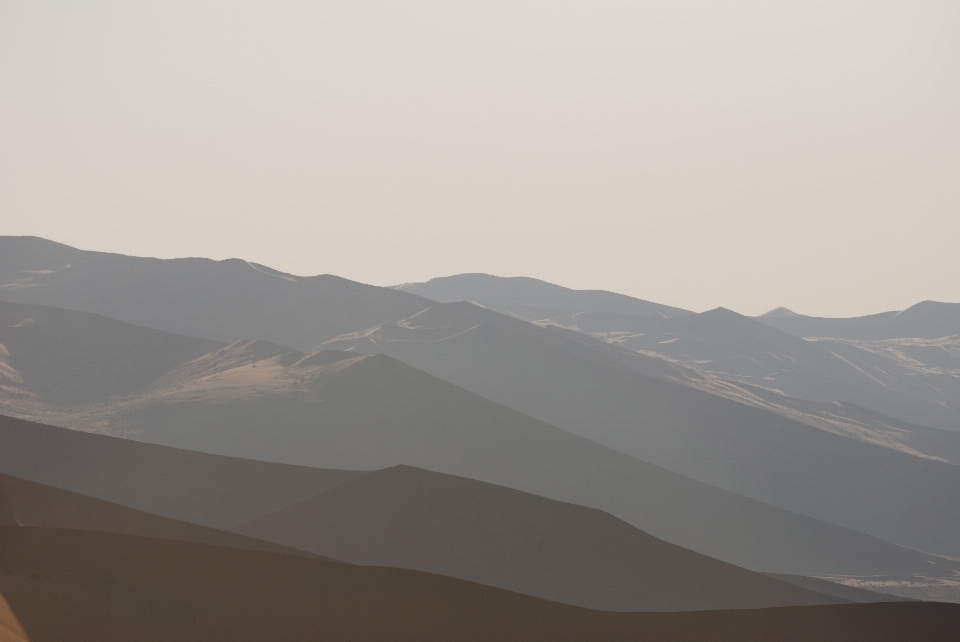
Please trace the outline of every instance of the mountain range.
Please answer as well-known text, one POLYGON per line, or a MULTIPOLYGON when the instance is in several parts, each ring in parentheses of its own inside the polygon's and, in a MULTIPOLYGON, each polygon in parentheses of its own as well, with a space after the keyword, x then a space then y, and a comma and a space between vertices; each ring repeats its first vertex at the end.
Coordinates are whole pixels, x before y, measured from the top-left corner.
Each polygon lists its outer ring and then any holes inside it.
POLYGON ((300 277, 244 260, 154 259, 80 250, 37 237, 0 237, 0 640, 302 639, 309 632, 319 639, 663 639, 667 640, 956 639, 959 607, 928 602, 960 600, 960 304, 924 302, 903 311, 850 319, 818 319, 780 308, 754 319, 722 308, 699 313, 600 290, 575 290, 529 278, 466 274, 385 288, 328 275, 300 277))

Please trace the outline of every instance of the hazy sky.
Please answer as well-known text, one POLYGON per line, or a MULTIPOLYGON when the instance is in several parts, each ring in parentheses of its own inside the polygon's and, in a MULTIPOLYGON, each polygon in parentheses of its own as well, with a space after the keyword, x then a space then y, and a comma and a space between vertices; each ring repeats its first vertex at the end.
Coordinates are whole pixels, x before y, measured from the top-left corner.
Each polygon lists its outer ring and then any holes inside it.
POLYGON ((752 4, 467 2, 360 4, 36 3, 0 3, 0 234, 33 234, 84 248, 154 256, 241 257, 297 274, 331 273, 382 286, 469 271, 537 277, 572 287, 607 289, 699 311, 722 305, 752 315, 780 305, 811 314, 846 316, 904 307, 923 299, 960 301, 960 2, 775 3, 769 0, 752 4))

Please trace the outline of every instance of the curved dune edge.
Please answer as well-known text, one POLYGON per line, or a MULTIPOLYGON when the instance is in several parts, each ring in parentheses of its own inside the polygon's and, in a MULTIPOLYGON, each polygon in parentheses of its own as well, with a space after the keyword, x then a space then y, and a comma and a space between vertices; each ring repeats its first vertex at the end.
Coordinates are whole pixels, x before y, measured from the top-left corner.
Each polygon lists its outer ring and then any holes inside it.
POLYGON ((19 621, 2 594, 0 594, 0 642, 31 642, 19 621))

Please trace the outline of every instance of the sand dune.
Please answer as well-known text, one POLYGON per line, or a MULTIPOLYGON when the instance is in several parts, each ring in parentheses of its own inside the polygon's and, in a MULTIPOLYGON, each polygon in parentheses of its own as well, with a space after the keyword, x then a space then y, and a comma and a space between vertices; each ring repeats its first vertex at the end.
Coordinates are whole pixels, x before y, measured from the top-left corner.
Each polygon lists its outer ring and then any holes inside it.
MULTIPOLYGON (((570 331, 543 328, 468 304, 443 304, 396 324, 389 324, 325 344, 330 347, 385 354, 518 411, 620 451, 742 495, 910 547, 948 555, 960 555, 960 507, 955 498, 960 489, 960 467, 849 438, 688 386, 638 372, 636 363, 619 359, 612 348, 606 352, 572 341, 562 341, 570 331)), ((685 324, 702 315, 691 315, 662 321, 685 324)))
POLYGON ((400 466, 360 476, 321 494, 252 521, 234 530, 251 536, 359 564, 407 568, 446 575, 564 603, 610 611, 660 611, 733 609, 846 602, 705 557, 657 539, 601 511, 549 500, 503 487, 404 466, 400 466))
POLYGON ((145 536, 296 555, 304 555, 301 550, 241 535, 155 515, 76 493, 6 475, 0 474, 0 524, 36 527, 65 528, 145 536))
POLYGON ((599 639, 612 641, 644 639, 698 641, 858 641, 955 640, 960 634, 960 606, 928 603, 862 604, 690 613, 613 613, 583 609, 453 579, 408 570, 352 566, 260 552, 130 536, 66 530, 0 527, 0 591, 33 642, 54 642, 83 639, 244 641, 249 640, 445 640, 553 641, 599 639))

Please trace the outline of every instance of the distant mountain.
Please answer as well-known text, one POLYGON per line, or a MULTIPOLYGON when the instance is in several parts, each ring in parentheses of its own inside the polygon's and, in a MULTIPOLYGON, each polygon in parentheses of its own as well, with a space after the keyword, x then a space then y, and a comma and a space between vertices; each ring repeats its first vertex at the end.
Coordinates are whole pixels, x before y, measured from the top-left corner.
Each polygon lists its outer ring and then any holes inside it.
POLYGON ((800 316, 796 313, 784 307, 778 307, 767 312, 759 316, 758 318, 790 318, 800 316))
POLYGON ((862 406, 906 422, 960 432, 960 304, 920 303, 908 310, 852 319, 818 319, 797 314, 785 308, 775 308, 756 320, 797 337, 835 338, 843 341, 798 342, 750 324, 747 318, 721 308, 701 315, 604 291, 577 291, 526 277, 503 278, 482 274, 466 274, 395 287, 441 302, 469 302, 541 325, 570 329, 632 350, 658 356, 708 374, 779 391, 794 398, 817 402, 841 401, 862 406), (905 338, 911 339, 882 343, 850 343, 905 338), (730 322, 729 315, 739 319, 739 324, 730 322))
POLYGON ((303 277, 286 274, 261 265, 238 259, 220 261, 198 258, 164 260, 85 252, 33 237, 0 237, 0 286, 0 300, 51 305, 72 310, 92 312, 142 326, 207 339, 230 342, 242 339, 263 339, 309 352, 325 339, 387 321, 400 320, 430 306, 432 302, 410 293, 362 284, 331 275, 303 277))
POLYGON ((960 334, 960 303, 946 303, 931 301, 925 301, 899 312, 887 312, 854 318, 822 318, 797 314, 779 315, 772 311, 758 318, 761 322, 798 337, 834 338, 855 341, 879 341, 902 338, 940 339, 946 337, 958 338, 960 334))
MULTIPOLYGON (((0 524, 34 527, 64 528, 136 535, 175 540, 294 555, 305 555, 303 551, 231 532, 211 528, 163 517, 65 490, 6 475, 0 473, 0 524)), ((830 603, 824 599, 819 603, 830 603)))
POLYGON ((0 285, 29 281, 43 274, 57 271, 86 262, 122 259, 122 255, 81 250, 62 244, 36 237, 22 236, 0 236, 0 285))
MULTIPOLYGON (((960 467, 901 449, 854 439, 765 410, 761 399, 744 388, 736 388, 738 395, 760 399, 755 407, 710 393, 720 384, 690 377, 678 383, 669 372, 653 377, 642 372, 648 362, 666 362, 630 352, 623 355, 613 346, 575 342, 576 333, 550 327, 542 328, 469 304, 442 304, 408 319, 329 342, 328 347, 390 356, 520 412, 609 447, 754 499, 921 550, 960 556, 960 505, 954 500, 960 489, 960 467)), ((728 336, 727 324, 756 326, 756 336, 748 333, 743 340, 763 342, 763 330, 796 342, 801 341, 728 311, 658 321, 677 324, 703 323, 707 330, 728 336)), ((944 442, 960 437, 941 431, 944 442)), ((731 349, 735 354, 744 349, 735 345, 731 349)))
POLYGON ((500 277, 478 273, 435 278, 423 283, 405 283, 394 289, 413 293, 438 302, 473 302, 488 308, 511 314, 530 320, 587 312, 648 315, 662 318, 687 315, 688 311, 602 290, 575 290, 527 277, 500 277))
POLYGON ((805 340, 774 328, 767 321, 789 317, 749 318, 721 308, 709 312, 670 319, 635 317, 613 323, 608 319, 578 318, 579 330, 614 344, 719 377, 777 391, 791 397, 822 403, 839 401, 857 404, 906 422, 960 431, 960 334, 952 339, 900 339, 876 343, 839 340, 805 340))
POLYGON ((611 611, 661 611, 729 609, 831 603, 843 598, 832 599, 807 589, 795 592, 793 584, 767 581, 765 576, 732 566, 654 538, 603 512, 547 499, 503 487, 400 465, 353 479, 321 494, 252 521, 234 530, 251 536, 357 564, 415 569, 459 578, 564 603, 611 611))
POLYGON ((98 640, 208 642, 394 640, 485 642, 560 642, 599 639, 611 641, 647 639, 692 642, 906 642, 919 639, 929 642, 953 641, 960 635, 960 605, 923 603, 857 604, 683 613, 614 613, 578 608, 451 578, 409 570, 358 566, 217 546, 84 531, 0 526, 0 592, 30 639, 55 642, 91 639, 98 640))

